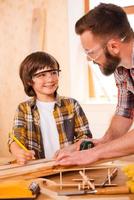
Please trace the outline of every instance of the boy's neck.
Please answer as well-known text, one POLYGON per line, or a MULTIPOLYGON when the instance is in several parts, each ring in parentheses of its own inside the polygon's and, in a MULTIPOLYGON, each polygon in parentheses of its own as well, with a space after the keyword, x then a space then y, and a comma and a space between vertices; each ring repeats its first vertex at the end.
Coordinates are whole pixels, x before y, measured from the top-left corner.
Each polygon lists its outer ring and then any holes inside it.
POLYGON ((39 96, 36 98, 40 101, 45 102, 52 102, 56 100, 56 99, 55 95, 45 95, 47 96, 42 95, 44 96, 39 96))

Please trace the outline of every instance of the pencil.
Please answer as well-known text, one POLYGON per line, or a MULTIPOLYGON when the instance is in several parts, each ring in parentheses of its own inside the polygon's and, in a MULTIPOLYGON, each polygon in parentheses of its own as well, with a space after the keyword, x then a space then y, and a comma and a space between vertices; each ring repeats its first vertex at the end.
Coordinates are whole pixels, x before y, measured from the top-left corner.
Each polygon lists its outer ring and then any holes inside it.
POLYGON ((24 150, 27 152, 29 152, 29 151, 17 138, 12 134, 10 134, 11 138, 24 150))

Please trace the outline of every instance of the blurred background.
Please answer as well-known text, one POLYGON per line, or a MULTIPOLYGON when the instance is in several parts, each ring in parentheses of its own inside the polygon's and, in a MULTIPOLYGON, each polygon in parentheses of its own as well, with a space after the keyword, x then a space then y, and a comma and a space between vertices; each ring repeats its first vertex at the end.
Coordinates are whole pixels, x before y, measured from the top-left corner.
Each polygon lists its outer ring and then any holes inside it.
POLYGON ((36 51, 45 51, 53 55, 59 61, 62 71, 60 77, 59 94, 75 98, 79 101, 88 117, 90 128, 95 138, 98 138, 102 136, 107 128, 115 109, 117 92, 114 81, 113 76, 107 77, 103 77, 98 68, 98 67, 87 61, 80 43, 79 37, 75 33, 74 27, 77 20, 89 10, 100 3, 100 2, 111 3, 124 7, 133 28, 134 26, 134 4, 133 0, 108 1, 108 0, 59 0, 0 0, 0 156, 9 156, 7 145, 8 134, 12 126, 14 114, 18 104, 28 98, 24 92, 22 84, 19 78, 19 66, 22 60, 30 53, 36 51))

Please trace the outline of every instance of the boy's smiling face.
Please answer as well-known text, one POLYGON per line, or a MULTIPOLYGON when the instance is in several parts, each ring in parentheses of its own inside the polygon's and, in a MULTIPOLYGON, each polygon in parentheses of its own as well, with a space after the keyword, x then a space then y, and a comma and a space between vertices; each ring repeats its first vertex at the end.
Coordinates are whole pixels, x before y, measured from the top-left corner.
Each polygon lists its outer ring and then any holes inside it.
POLYGON ((51 101, 55 100, 55 96, 54 94, 58 87, 59 76, 59 72, 57 68, 54 69, 50 68, 43 68, 45 69, 37 70, 36 72, 33 76, 32 80, 33 80, 32 86, 36 94, 38 100, 45 101, 51 101))

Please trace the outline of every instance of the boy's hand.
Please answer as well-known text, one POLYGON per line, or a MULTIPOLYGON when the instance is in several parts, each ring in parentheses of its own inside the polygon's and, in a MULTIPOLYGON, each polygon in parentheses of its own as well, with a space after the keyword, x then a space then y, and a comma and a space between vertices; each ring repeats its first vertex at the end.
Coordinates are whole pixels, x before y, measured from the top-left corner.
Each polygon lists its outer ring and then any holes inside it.
POLYGON ((23 165, 27 163, 27 161, 34 159, 35 159, 34 154, 35 156, 35 152, 32 150, 30 150, 27 152, 22 149, 20 149, 15 156, 18 164, 23 165))
POLYGON ((18 164, 23 165, 27 163, 27 161, 34 159, 36 158, 33 156, 35 156, 35 152, 32 150, 30 150, 27 152, 18 146, 18 144, 17 144, 14 142, 13 142, 10 147, 11 152, 15 157, 18 164))

